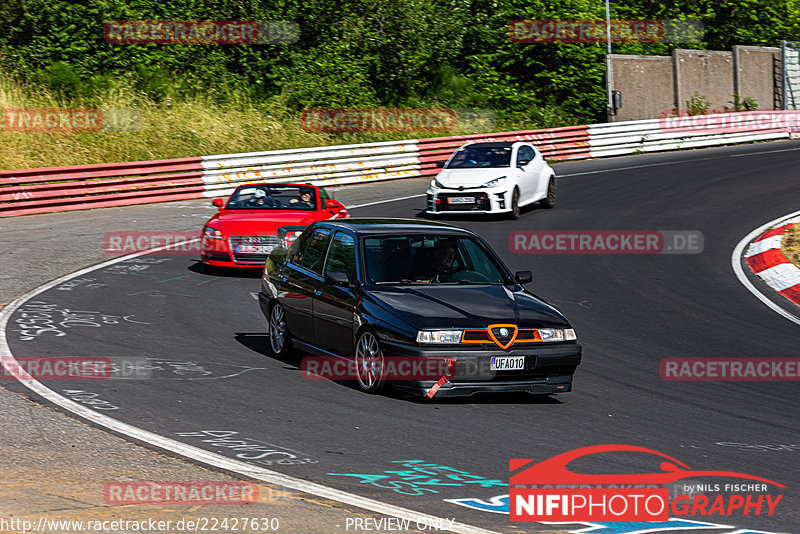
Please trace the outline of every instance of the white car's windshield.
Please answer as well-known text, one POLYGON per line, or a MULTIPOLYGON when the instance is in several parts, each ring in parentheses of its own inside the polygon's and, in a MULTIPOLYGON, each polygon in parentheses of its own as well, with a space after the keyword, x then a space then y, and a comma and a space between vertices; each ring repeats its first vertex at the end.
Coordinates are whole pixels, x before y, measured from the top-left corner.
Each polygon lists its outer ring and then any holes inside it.
POLYGON ((487 146, 479 144, 473 144, 462 148, 454 155, 448 164, 446 168, 477 168, 510 167, 512 148, 508 147, 487 146))

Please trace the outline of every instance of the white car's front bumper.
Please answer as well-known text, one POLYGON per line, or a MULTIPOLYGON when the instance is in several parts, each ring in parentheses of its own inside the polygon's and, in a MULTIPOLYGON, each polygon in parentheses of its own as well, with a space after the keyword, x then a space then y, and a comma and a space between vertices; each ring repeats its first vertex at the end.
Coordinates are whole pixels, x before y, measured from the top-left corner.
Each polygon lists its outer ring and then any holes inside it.
POLYGON ((512 189, 503 187, 485 188, 473 188, 461 190, 429 187, 427 191, 427 201, 426 214, 445 213, 461 214, 468 213, 505 213, 511 211, 511 201, 512 189), (473 198, 474 202, 461 202, 453 201, 454 198, 473 198))

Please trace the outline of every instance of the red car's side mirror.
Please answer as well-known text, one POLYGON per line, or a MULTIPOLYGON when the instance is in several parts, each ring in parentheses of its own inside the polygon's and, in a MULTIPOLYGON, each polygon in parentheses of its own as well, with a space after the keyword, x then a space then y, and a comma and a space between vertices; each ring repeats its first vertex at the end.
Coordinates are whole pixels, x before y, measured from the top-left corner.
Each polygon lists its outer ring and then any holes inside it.
POLYGON ((327 199, 324 207, 327 209, 337 209, 342 208, 344 207, 342 203, 337 200, 333 199, 327 199))
POLYGON ((215 198, 212 202, 213 205, 219 208, 222 208, 224 205, 224 200, 221 198, 215 198))

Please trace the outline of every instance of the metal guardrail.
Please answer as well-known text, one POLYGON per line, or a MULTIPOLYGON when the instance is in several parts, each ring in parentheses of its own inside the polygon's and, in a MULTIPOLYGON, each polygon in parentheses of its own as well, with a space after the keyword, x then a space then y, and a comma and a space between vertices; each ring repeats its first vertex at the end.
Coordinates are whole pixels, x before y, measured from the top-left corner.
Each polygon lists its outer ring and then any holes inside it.
POLYGON ((434 175, 438 172, 436 162, 446 160, 456 148, 468 142, 511 141, 530 141, 540 149, 546 159, 553 161, 588 158, 728 144, 789 137, 791 131, 800 130, 799 114, 785 111, 765 111, 645 120, 558 128, 385 142, 223 155, 167 160, 7 171, 0 171, 0 217, 16 215, 225 196, 240 184, 255 181, 309 182, 321 185, 338 185, 434 175))
POLYGON ((201 197, 204 187, 202 179, 203 171, 200 157, 179 159, 32 169, 5 171, 0 171, 0 217, 16 215, 41 213, 189 199, 201 197))

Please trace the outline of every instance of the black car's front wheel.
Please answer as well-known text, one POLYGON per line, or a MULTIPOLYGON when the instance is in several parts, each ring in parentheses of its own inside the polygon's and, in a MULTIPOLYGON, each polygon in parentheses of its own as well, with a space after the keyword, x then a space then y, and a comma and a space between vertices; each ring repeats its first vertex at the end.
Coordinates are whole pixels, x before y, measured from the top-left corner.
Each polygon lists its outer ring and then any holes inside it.
POLYGON ((384 374, 384 360, 378 339, 374 333, 367 329, 358 336, 354 353, 357 383, 362 391, 373 394, 380 392, 385 385, 384 374))
POLYGON ((278 357, 286 356, 289 350, 289 339, 285 313, 283 307, 279 302, 275 302, 270 309, 268 325, 269 344, 273 354, 278 357))

